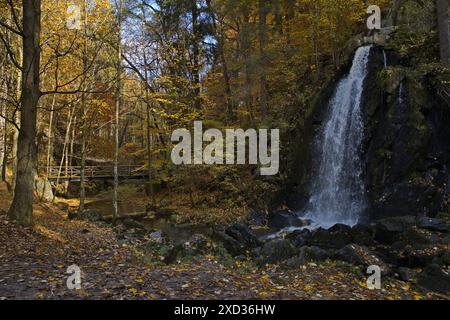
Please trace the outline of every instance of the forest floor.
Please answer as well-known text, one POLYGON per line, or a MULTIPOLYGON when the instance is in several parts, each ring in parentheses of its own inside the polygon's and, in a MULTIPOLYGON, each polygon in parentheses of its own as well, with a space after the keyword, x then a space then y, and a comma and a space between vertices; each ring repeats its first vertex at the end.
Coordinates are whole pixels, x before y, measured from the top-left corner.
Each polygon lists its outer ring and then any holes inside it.
POLYGON ((332 262, 318 265, 310 264, 299 269, 287 271, 276 265, 258 268, 249 261, 234 260, 229 263, 224 263, 215 255, 207 255, 196 257, 182 263, 170 265, 160 264, 149 265, 139 258, 138 249, 146 239, 118 240, 114 230, 108 225, 68 219, 67 214, 52 205, 41 203, 34 204, 34 226, 28 228, 20 227, 6 218, 6 211, 10 200, 4 185, 0 185, 0 299, 268 299, 445 299, 449 297, 421 292, 403 282, 392 279, 383 279, 382 290, 370 290, 366 287, 364 275, 355 271, 353 267, 332 262), (81 290, 68 290, 66 283, 70 274, 66 273, 68 266, 75 264, 79 266, 82 272, 81 290))

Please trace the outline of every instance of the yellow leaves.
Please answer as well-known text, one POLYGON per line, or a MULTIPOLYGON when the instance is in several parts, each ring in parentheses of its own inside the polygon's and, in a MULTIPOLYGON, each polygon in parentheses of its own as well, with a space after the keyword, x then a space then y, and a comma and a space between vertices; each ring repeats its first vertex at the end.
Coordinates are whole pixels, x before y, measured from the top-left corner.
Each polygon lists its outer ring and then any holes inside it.
POLYGON ((35 231, 45 237, 50 239, 55 240, 63 244, 65 244, 68 242, 67 241, 61 234, 51 230, 41 225, 37 225, 35 226, 34 227, 35 231))
POLYGON ((158 296, 156 294, 152 293, 151 293, 147 296, 150 296, 148 297, 154 300, 158 299, 158 296))
POLYGON ((361 287, 366 288, 367 288, 367 286, 366 282, 362 281, 359 281, 357 282, 361 287))
POLYGON ((407 284, 401 287, 401 288, 406 291, 410 290, 410 286, 411 285, 407 284))
POLYGON ((172 104, 172 101, 168 100, 169 99, 158 98, 155 100, 159 103, 164 104, 172 104))
POLYGON ((135 288, 130 288, 129 287, 128 292, 135 296, 138 292, 139 291, 135 288))
POLYGON ((36 294, 35 298, 39 300, 41 300, 45 299, 45 294, 44 292, 40 292, 36 294))

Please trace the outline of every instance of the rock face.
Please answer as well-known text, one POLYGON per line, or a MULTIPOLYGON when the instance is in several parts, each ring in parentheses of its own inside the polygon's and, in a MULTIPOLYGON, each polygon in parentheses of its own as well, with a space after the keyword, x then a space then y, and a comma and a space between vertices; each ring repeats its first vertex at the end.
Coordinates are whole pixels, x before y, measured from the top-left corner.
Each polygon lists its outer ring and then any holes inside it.
POLYGON ((421 217, 417 220, 417 224, 420 228, 429 230, 434 231, 443 232, 447 232, 447 234, 450 230, 449 225, 443 221, 439 219, 426 217, 421 217))
POLYGON ((438 265, 433 264, 424 269, 424 270, 418 277, 418 285, 423 287, 429 290, 440 292, 446 294, 450 293, 450 275, 446 272, 441 269, 438 265))
POLYGON ((300 248, 299 253, 295 256, 285 261, 284 266, 291 269, 295 269, 308 263, 313 262, 320 262, 325 260, 331 257, 331 253, 327 251, 318 247, 313 246, 311 247, 305 246, 300 248))
POLYGON ((288 227, 302 227, 308 225, 308 221, 306 220, 302 220, 296 215, 292 212, 286 211, 279 211, 273 213, 269 215, 268 220, 268 224, 269 228, 273 229, 278 230, 288 227))
POLYGON ((376 235, 375 237, 378 242, 386 244, 389 244, 395 241, 394 240, 395 236, 404 231, 408 228, 414 226, 416 221, 415 217, 411 216, 405 216, 401 217, 394 217, 382 219, 376 222, 376 235))
POLYGON ((350 227, 345 225, 338 224, 327 230, 321 228, 313 232, 313 234, 309 243, 312 245, 317 246, 322 248, 335 249, 339 249, 352 242, 351 229, 350 227))
POLYGON ((291 233, 286 236, 286 239, 290 240, 293 245, 297 247, 300 247, 305 246, 309 244, 312 237, 312 233, 310 230, 306 229, 301 229, 303 230, 297 230, 291 233))
POLYGON ((219 230, 215 230, 212 236, 215 241, 222 243, 225 248, 231 255, 236 256, 242 255, 255 248, 262 244, 258 239, 253 233, 246 225, 242 224, 237 224, 229 227, 224 231, 219 230))
MULTIPOLYGON (((448 73, 443 73, 442 68, 432 62, 436 47, 436 41, 431 35, 436 31, 434 1, 395 0, 391 2, 391 7, 383 22, 382 31, 373 33, 364 40, 364 34, 356 36, 349 42, 344 61, 349 61, 354 50, 365 43, 374 43, 370 59, 369 74, 363 86, 363 111, 365 139, 362 150, 368 205, 368 209, 364 217, 371 221, 388 217, 406 215, 435 217, 438 213, 450 213, 450 125, 450 103, 443 92, 448 92, 448 73), (423 44, 415 48, 410 48, 408 37, 416 36, 425 39, 423 44), (416 14, 414 24, 410 24, 412 13, 416 14)), ((341 69, 317 94, 310 104, 304 118, 298 117, 292 124, 292 129, 288 132, 283 157, 286 161, 288 177, 280 196, 280 203, 285 202, 294 210, 305 208, 305 194, 307 205, 314 165, 314 138, 323 126, 326 110, 338 80, 349 70, 350 66, 344 63, 341 69)))
POLYGON ((384 275, 391 273, 391 268, 384 262, 372 251, 365 247, 354 244, 351 244, 344 247, 335 253, 333 258, 339 260, 347 262, 351 264, 358 265, 365 267, 373 265, 379 266, 384 275))
POLYGON ((100 221, 102 218, 102 212, 99 210, 84 210, 82 213, 78 214, 77 218, 93 222, 100 221))
POLYGON ((277 263, 288 259, 294 256, 297 252, 296 248, 292 245, 290 241, 285 239, 279 239, 281 240, 276 240, 268 242, 261 248, 256 252, 257 256, 257 262, 262 265, 269 264, 277 263))
POLYGON ((185 257, 205 254, 208 250, 208 245, 209 241, 208 238, 201 234, 193 234, 188 240, 184 242, 171 245, 163 257, 164 263, 168 264, 172 264, 185 257))
MULTIPOLYGON (((450 159, 450 110, 448 101, 441 97, 438 86, 433 78, 439 73, 431 68, 422 68, 418 62, 400 52, 402 37, 399 41, 395 33, 392 40, 384 50, 387 57, 387 68, 379 57, 383 56, 382 48, 374 48, 372 64, 364 97, 364 120, 366 128, 366 139, 364 152, 366 161, 366 186, 370 209, 367 215, 374 220, 394 216, 409 215, 419 216, 426 215, 432 217, 447 210, 444 206, 449 195, 450 159)), ((408 26, 407 9, 418 4, 413 1, 396 1, 388 24, 398 24, 401 28, 399 34, 418 33, 428 34, 434 29, 434 22, 422 17, 425 21, 418 21, 413 28, 408 26)), ((425 4, 425 0, 423 10, 434 10, 432 5, 425 4)))

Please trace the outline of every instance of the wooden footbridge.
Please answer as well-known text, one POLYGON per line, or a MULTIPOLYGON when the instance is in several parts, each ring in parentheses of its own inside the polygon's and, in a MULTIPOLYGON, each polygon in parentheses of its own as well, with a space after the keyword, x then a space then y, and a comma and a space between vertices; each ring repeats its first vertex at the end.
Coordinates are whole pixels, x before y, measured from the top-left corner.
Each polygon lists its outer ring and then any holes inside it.
MULTIPOLYGON (((67 167, 63 166, 61 167, 51 167, 47 179, 50 181, 80 181, 81 177, 81 166, 71 166, 67 167)), ((109 165, 107 166, 85 166, 85 180, 109 180, 114 179, 114 166, 109 165)), ((148 171, 142 168, 142 166, 136 165, 120 165, 118 168, 118 175, 119 179, 142 179, 148 177, 148 171)))

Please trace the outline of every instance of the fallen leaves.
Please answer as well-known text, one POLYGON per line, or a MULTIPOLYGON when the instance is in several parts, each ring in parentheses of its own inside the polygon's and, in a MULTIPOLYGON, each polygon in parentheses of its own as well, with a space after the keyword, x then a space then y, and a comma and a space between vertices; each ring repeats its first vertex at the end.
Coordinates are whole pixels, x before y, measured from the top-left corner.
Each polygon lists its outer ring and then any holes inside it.
POLYGON ((81 221, 70 221, 56 214, 38 208, 37 225, 33 228, 23 228, 8 222, 4 216, 0 216, 0 242, 9 244, 1 246, 0 258, 0 299, 21 298, 44 299, 218 299, 424 299, 446 298, 432 294, 421 294, 411 285, 394 280, 383 283, 383 290, 368 290, 364 278, 360 277, 354 269, 334 264, 308 264, 296 270, 285 270, 276 265, 261 269, 255 267, 250 260, 232 260, 230 265, 221 263, 218 257, 211 255, 202 256, 179 264, 169 265, 159 264, 150 268, 142 262, 143 256, 138 255, 139 239, 133 240, 119 241, 110 227, 97 225, 81 221), (68 290, 66 286, 67 275, 66 268, 75 263, 82 269, 82 290, 68 290), (79 230, 90 229, 89 239, 79 230))

